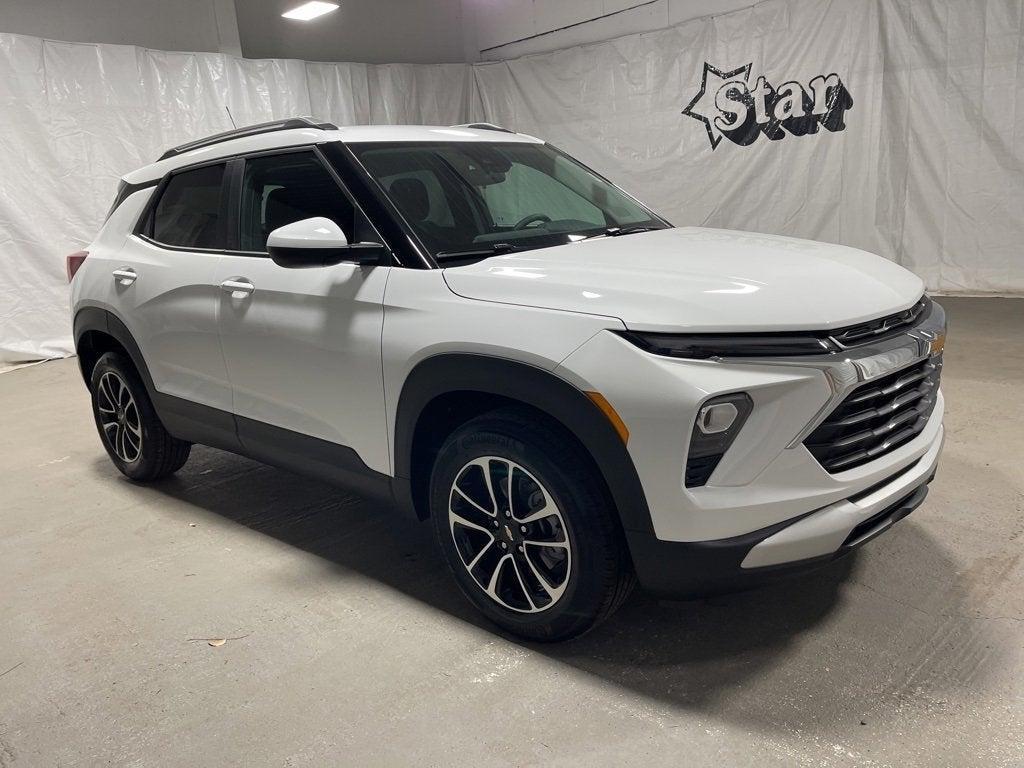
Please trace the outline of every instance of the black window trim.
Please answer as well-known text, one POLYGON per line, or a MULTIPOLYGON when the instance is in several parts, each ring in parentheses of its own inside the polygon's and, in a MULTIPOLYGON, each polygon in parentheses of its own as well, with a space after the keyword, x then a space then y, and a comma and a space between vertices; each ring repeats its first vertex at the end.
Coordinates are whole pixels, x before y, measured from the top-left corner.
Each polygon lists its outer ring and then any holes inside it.
POLYGON ((240 249, 240 217, 241 197, 245 160, 252 158, 283 155, 302 152, 313 153, 340 189, 366 219, 380 238, 390 258, 379 266, 407 266, 398 258, 396 250, 376 219, 367 212, 366 208, 341 177, 334 162, 322 152, 323 147, 340 144, 337 141, 281 147, 222 156, 176 167, 159 179, 148 183, 156 189, 143 209, 132 231, 132 235, 156 247, 172 251, 254 258, 269 258, 267 251, 245 251, 240 249), (210 249, 174 245, 160 242, 147 233, 151 217, 170 181, 175 175, 213 165, 225 165, 221 194, 221 214, 225 229, 225 248, 210 249))
POLYGON ((349 188, 358 190, 365 212, 377 231, 386 238, 385 243, 389 247, 396 262, 403 267, 417 269, 437 269, 437 264, 391 200, 380 188, 376 181, 360 162, 345 142, 333 140, 317 145, 330 166, 349 188))
POLYGON ((275 148, 242 154, 233 158, 233 162, 238 163, 233 169, 231 184, 231 202, 230 211, 232 220, 228 222, 231 227, 228 243, 231 247, 223 253, 227 255, 254 258, 269 258, 268 251, 248 251, 240 249, 240 219, 242 187, 246 162, 251 159, 301 153, 312 153, 319 161, 343 194, 349 199, 357 213, 363 215, 386 249, 392 255, 389 261, 380 266, 394 266, 393 250, 373 220, 367 213, 357 198, 339 176, 328 159, 319 150, 319 144, 280 148, 275 148))
POLYGON ((152 189, 158 186, 160 179, 154 179, 136 184, 130 183, 122 179, 119 182, 115 199, 107 213, 104 221, 108 220, 124 201, 129 197, 137 192, 147 189, 152 189))
POLYGON ((131 234, 148 243, 160 248, 173 251, 218 254, 224 253, 226 249, 214 248, 201 248, 168 244, 157 240, 148 232, 153 214, 172 178, 181 173, 217 165, 225 165, 225 170, 221 182, 220 209, 219 215, 224 231, 225 243, 227 243, 226 218, 229 213, 229 185, 224 182, 230 179, 230 158, 221 157, 175 168, 159 180, 154 191, 140 215, 131 234))

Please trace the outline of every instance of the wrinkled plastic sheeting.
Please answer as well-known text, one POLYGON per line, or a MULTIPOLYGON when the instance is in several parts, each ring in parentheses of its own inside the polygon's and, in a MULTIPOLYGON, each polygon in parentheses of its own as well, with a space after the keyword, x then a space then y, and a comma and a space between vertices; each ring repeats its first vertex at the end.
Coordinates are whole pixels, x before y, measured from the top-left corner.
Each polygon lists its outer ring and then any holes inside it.
POLYGON ((1024 0, 766 0, 748 9, 653 32, 506 62, 475 65, 378 65, 242 59, 216 54, 167 53, 124 46, 71 44, 0 33, 0 362, 67 355, 72 351, 63 256, 91 241, 112 201, 119 176, 154 160, 169 146, 231 128, 225 104, 238 126, 307 113, 341 124, 386 123, 451 124, 481 118, 550 140, 617 181, 679 225, 696 224, 799 236, 861 247, 895 260, 920 274, 932 290, 1024 293, 1024 0), (770 140, 763 135, 747 147, 724 141, 713 151, 703 124, 680 113, 699 90, 705 61, 725 72, 751 64, 750 82, 763 73, 774 86, 837 72, 853 99, 844 130, 770 140))
POLYGON ((170 146, 232 128, 226 106, 238 126, 298 115, 311 115, 340 124, 399 123, 458 123, 467 120, 473 82, 468 65, 379 65, 243 59, 218 54, 162 52, 127 46, 64 43, 0 33, 0 364, 30 359, 65 356, 73 352, 64 256, 87 245, 94 238, 114 197, 120 176, 153 161, 170 146))
POLYGON ((1020 0, 768 0, 745 10, 602 43, 475 67, 476 88, 488 120, 545 138, 609 176, 678 225, 694 224, 783 234, 845 244, 878 253, 916 271, 932 290, 1024 293, 1024 3, 1020 0), (762 73, 775 88, 793 79, 806 86, 814 76, 838 73, 853 99, 844 130, 770 140, 763 135, 747 147, 723 140, 714 151, 703 123, 680 113, 700 90, 705 61, 723 72, 751 65, 750 85, 762 73))

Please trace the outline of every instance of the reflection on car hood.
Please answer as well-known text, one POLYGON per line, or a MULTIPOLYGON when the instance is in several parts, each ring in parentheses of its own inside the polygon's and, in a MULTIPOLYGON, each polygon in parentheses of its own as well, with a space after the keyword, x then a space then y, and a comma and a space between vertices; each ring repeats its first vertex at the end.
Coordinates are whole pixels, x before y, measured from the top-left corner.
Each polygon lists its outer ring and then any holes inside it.
POLYGON ((444 276, 452 292, 467 298, 616 317, 633 330, 715 332, 724 331, 827 330, 868 320, 906 309, 919 299, 924 289, 921 279, 891 261, 850 247, 770 235, 688 227, 576 242, 559 246, 493 257, 470 265, 445 269, 444 276))

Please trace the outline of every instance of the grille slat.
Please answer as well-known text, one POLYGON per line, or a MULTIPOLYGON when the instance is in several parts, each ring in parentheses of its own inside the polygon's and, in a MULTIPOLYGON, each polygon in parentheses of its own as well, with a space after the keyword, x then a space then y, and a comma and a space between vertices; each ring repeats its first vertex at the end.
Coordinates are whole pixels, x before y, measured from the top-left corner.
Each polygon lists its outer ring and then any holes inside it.
POLYGON ((901 395, 891 402, 883 406, 871 408, 851 414, 836 421, 836 426, 845 427, 855 425, 867 420, 878 417, 897 410, 925 396, 919 389, 901 395))
POLYGON ((917 322, 931 306, 931 300, 925 295, 912 308, 882 318, 837 330, 831 334, 830 338, 844 348, 861 344, 871 341, 877 341, 901 332, 907 327, 917 322))
POLYGON ((854 389, 847 397, 804 441, 804 445, 829 473, 833 473, 853 468, 873 460, 911 440, 923 430, 935 405, 942 364, 940 355, 925 360, 854 389))

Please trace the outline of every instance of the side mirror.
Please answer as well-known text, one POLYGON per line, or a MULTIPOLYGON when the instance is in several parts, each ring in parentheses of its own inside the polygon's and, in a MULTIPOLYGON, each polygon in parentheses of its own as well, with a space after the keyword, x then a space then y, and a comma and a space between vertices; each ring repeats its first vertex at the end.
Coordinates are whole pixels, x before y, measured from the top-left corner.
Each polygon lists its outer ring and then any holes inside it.
POLYGON ((274 263, 286 268, 300 268, 332 266, 344 262, 366 265, 379 265, 385 251, 384 246, 378 243, 362 243, 350 244, 341 228, 333 221, 324 217, 316 217, 298 221, 273 230, 268 237, 267 246, 269 254, 274 263))

